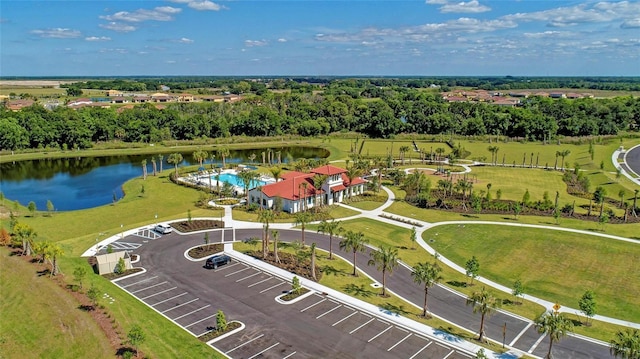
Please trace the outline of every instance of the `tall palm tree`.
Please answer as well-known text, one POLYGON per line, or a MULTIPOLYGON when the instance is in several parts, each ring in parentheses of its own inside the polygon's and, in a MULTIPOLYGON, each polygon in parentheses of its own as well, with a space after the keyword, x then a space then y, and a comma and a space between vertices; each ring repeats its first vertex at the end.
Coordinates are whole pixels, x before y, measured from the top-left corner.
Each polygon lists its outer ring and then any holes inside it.
POLYGON ((428 292, 429 288, 433 287, 443 278, 440 274, 442 270, 440 266, 436 263, 419 263, 413 268, 412 275, 414 282, 418 284, 424 284, 424 297, 423 312, 422 316, 427 318, 428 306, 427 307, 428 292))
POLYGON ((280 263, 280 260, 278 254, 278 247, 279 231, 277 230, 272 230, 271 234, 272 234, 273 239, 274 243, 273 254, 274 252, 274 259, 276 263, 280 263))
POLYGON ((500 303, 499 299, 494 296, 483 287, 480 291, 473 292, 466 300, 466 305, 473 305, 473 313, 480 312, 481 316, 480 328, 479 333, 478 341, 482 342, 484 335, 484 328, 485 318, 493 313, 496 309, 500 307, 500 303))
POLYGON ((256 156, 256 154, 255 153, 251 153, 248 158, 249 158, 251 164, 253 164, 255 160, 256 156))
POLYGON ((264 225, 263 241, 262 246, 263 258, 267 258, 267 254, 269 239, 269 227, 270 223, 274 220, 274 212, 271 210, 261 210, 258 216, 259 221, 263 223, 264 225))
POLYGON ((217 152, 218 156, 222 158, 222 166, 223 168, 226 167, 226 159, 230 154, 230 152, 228 148, 226 147, 220 147, 217 152))
POLYGON ((640 330, 636 329, 627 329, 624 331, 620 331, 616 334, 615 338, 610 341, 610 352, 615 358, 619 357, 623 359, 640 359, 640 330))
POLYGON ((340 242, 339 247, 346 251, 351 251, 353 254, 353 275, 357 277, 357 271, 356 258, 357 252, 362 252, 366 248, 366 244, 369 241, 364 237, 364 233, 360 232, 355 232, 350 230, 345 233, 345 238, 340 242))
POLYGON ((164 157, 161 153, 159 156, 158 154, 158 159, 160 170, 161 173, 163 171, 163 167, 164 157))
POLYGON ((558 342, 563 337, 573 330, 573 324, 571 320, 554 311, 550 311, 543 314, 535 320, 537 331, 541 334, 548 334, 550 341, 548 351, 544 359, 552 359, 552 349, 554 342, 558 342))
POLYGON ((157 174, 157 170, 156 157, 152 155, 151 160, 153 171, 153 176, 156 176, 157 174))
POLYGON ((409 150, 410 152, 410 147, 405 145, 406 146, 400 146, 399 150, 401 159, 402 166, 403 165, 405 164, 405 155, 409 150))
POLYGON ((312 217, 310 213, 306 212, 302 211, 304 212, 297 212, 295 216, 295 226, 300 225, 301 227, 301 243, 303 247, 305 244, 305 228, 308 223, 312 221, 312 217))
POLYGON ((199 167, 203 167, 203 163, 208 157, 208 153, 200 148, 195 151, 194 151, 192 155, 194 159, 195 160, 199 163, 199 167))
POLYGON ((50 276, 54 276, 58 274, 59 270, 57 259, 64 254, 63 250, 58 243, 51 243, 46 246, 45 250, 47 254, 47 256, 50 260, 51 264, 51 269, 50 276))
POLYGON ((22 251, 22 255, 30 256, 31 254, 33 241, 37 238, 37 234, 33 228, 26 224, 22 223, 16 223, 13 229, 14 236, 22 243, 23 250, 22 251))
POLYGON ((559 155, 562 159, 561 166, 563 172, 564 170, 564 165, 565 157, 569 155, 572 152, 569 150, 564 150, 559 152, 559 155))
POLYGON ((333 259, 332 244, 333 236, 339 234, 344 230, 341 226, 341 222, 334 219, 330 222, 325 220, 321 221, 318 227, 318 233, 324 233, 329 235, 329 259, 333 259))
POLYGON ((147 174, 147 160, 145 159, 144 158, 141 162, 141 164, 143 172, 143 179, 146 180, 147 174))
POLYGON ((397 267, 398 263, 398 250, 399 249, 385 246, 381 246, 379 250, 370 252, 371 259, 368 261, 368 265, 374 265, 378 270, 382 271, 382 292, 381 294, 384 298, 386 295, 386 273, 392 274, 393 270, 397 267))
POLYGON ((272 166, 274 167, 270 167, 269 170, 269 171, 277 183, 281 177, 282 173, 282 168, 279 166, 272 166))
POLYGON ((347 171, 345 174, 347 177, 349 181, 348 186, 348 197, 351 198, 353 194, 353 188, 352 186, 353 180, 361 174, 361 170, 354 165, 350 166, 347 166, 347 171))
POLYGON ((247 206, 249 203, 249 189, 253 181, 254 182, 259 176, 259 174, 255 171, 242 171, 238 173, 238 177, 240 178, 243 184, 244 190, 246 196, 246 200, 247 206))
MULTIPOLYGON (((323 184, 326 182, 328 176, 327 175, 322 175, 317 174, 312 177, 313 182, 313 185, 315 189, 315 196, 316 200, 318 198, 317 194, 321 192, 323 184)), ((314 205, 317 211, 321 205, 322 206, 324 201, 323 200, 324 194, 321 194, 319 204, 314 204, 314 205)))
POLYGON ((492 156, 491 159, 491 163, 492 165, 496 163, 494 162, 497 162, 497 152, 499 149, 499 147, 497 146, 489 146, 488 149, 492 156))
POLYGON ((179 153, 173 153, 169 155, 167 161, 169 164, 173 164, 175 168, 175 174, 177 177, 178 173, 178 166, 183 160, 183 156, 179 153))

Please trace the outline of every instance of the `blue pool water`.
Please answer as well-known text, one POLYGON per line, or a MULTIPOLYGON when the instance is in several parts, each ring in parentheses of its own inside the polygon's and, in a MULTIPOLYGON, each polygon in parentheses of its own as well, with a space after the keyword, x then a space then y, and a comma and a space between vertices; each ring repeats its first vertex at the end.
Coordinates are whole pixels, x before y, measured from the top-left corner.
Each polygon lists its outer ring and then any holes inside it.
MULTIPOLYGON (((239 187, 244 188, 244 185, 241 179, 237 175, 229 173, 224 173, 219 175, 219 180, 239 187)), ((267 182, 259 180, 253 180, 248 188, 253 188, 265 185, 267 182)), ((218 175, 213 175, 210 179, 214 180, 218 179, 218 175)))

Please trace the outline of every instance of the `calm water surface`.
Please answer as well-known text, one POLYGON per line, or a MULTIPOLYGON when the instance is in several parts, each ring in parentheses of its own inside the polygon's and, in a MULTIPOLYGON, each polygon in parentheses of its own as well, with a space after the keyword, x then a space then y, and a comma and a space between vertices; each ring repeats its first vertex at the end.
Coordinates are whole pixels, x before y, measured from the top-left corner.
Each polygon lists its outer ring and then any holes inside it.
MULTIPOLYGON (((56 210, 63 211, 91 208, 112 203, 114 195, 119 199, 123 197, 122 184, 128 180, 142 175, 141 161, 146 159, 148 173, 152 174, 151 155, 132 155, 130 156, 118 156, 52 159, 47 159, 0 164, 0 189, 6 198, 17 200, 24 206, 33 200, 39 210, 46 210, 47 199, 52 202, 56 210)), ((273 151, 281 151, 281 157, 283 162, 304 158, 320 158, 328 156, 328 151, 316 148, 292 147, 290 148, 274 148, 273 151)), ((254 162, 261 162, 261 152, 269 149, 231 151, 231 155, 227 158, 226 163, 250 163, 249 156, 253 153, 257 156, 254 162)), ((185 160, 181 165, 190 165, 195 163, 190 152, 182 154, 185 160)), ((163 169, 174 168, 166 162, 168 154, 164 154, 163 169)))

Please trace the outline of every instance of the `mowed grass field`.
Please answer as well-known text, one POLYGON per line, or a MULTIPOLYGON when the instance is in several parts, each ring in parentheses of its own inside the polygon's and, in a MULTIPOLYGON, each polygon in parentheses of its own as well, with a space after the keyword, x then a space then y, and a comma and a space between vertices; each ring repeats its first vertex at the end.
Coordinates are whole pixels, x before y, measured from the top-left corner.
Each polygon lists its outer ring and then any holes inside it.
POLYGON ((465 224, 467 225, 447 225, 434 227, 423 234, 425 241, 444 256, 464 267, 465 262, 475 254, 480 263, 480 275, 509 287, 520 277, 525 287, 525 293, 577 309, 579 299, 587 289, 595 292, 598 305, 597 313, 629 321, 640 322, 640 307, 637 302, 640 295, 640 244, 581 234, 530 228, 526 229, 495 225, 465 224))

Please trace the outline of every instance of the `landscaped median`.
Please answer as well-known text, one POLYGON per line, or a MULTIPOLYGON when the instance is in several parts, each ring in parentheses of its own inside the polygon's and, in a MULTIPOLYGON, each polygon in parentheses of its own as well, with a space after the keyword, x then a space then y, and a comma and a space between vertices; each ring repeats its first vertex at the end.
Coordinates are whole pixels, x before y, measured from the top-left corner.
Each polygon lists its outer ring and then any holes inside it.
MULTIPOLYGON (((365 275, 354 277, 349 274, 352 268, 351 264, 340 258, 328 260, 326 253, 318 254, 318 264, 323 272, 323 280, 319 283, 304 278, 300 278, 301 285, 311 290, 336 299, 373 316, 392 323, 404 328, 419 332, 428 337, 459 349, 473 356, 482 347, 468 340, 472 338, 472 334, 453 327, 448 323, 433 317, 429 319, 422 318, 420 309, 392 295, 384 298, 378 295, 379 291, 371 287, 373 280, 365 275), (347 295, 341 291, 351 292, 347 295)), ((286 281, 292 282, 294 275, 287 271, 273 266, 257 258, 246 255, 236 250, 231 250, 228 246, 224 252, 236 260, 247 263, 286 281)), ((494 344, 484 345, 496 351, 493 357, 498 358, 500 347, 494 344)), ((246 249, 248 245, 236 242, 232 247, 246 249)), ((519 353, 509 352, 510 357, 520 357, 519 353)))

